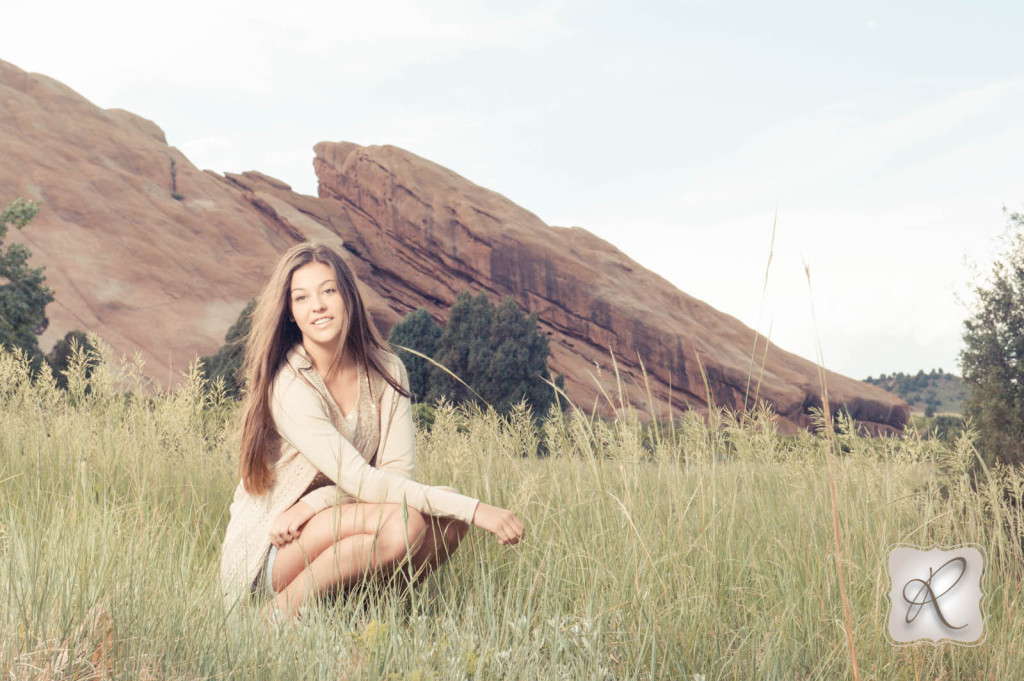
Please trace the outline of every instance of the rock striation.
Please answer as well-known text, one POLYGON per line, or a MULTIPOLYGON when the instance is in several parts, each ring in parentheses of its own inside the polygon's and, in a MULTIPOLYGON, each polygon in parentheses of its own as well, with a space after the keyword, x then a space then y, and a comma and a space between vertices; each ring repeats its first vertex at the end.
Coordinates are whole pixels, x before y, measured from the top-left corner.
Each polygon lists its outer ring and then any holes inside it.
MULTIPOLYGON (((358 276, 372 316, 384 333, 408 311, 425 306, 441 323, 460 290, 486 291, 495 297, 510 295, 536 315, 550 341, 552 370, 565 376, 568 395, 579 407, 610 415, 628 403, 646 416, 667 417, 671 410, 751 407, 754 397, 773 406, 786 430, 809 426, 811 408, 821 404, 817 366, 760 339, 739 321, 691 297, 585 229, 553 227, 511 201, 425 159, 395 147, 322 142, 315 147, 314 167, 319 181, 319 197, 296 194, 283 182, 257 172, 220 174, 195 168, 152 122, 125 111, 101 109, 58 82, 0 61, 0 202, 18 196, 43 201, 43 210, 28 229, 11 236, 28 244, 55 291, 57 301, 46 310, 52 323, 40 343, 45 349, 72 327, 96 331, 120 352, 142 351, 149 374, 159 386, 174 382, 195 355, 213 353, 244 304, 261 286, 278 254, 295 242, 311 239, 338 245, 358 276)), ((907 404, 884 390, 826 371, 831 404, 845 407, 864 429, 876 434, 899 431, 910 415, 907 404)))

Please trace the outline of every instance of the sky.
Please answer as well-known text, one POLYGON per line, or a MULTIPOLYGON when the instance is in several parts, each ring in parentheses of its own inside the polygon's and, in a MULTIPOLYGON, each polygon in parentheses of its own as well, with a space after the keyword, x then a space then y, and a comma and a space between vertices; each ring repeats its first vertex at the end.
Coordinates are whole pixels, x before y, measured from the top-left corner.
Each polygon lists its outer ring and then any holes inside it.
POLYGON ((466 1, 290 2, 182 0, 172 3, 37 0, 3 8, 4 34, 0 59, 59 80, 100 106, 123 108, 155 121, 195 165, 225 173, 256 169, 315 196, 312 146, 322 140, 397 145, 508 197, 552 225, 585 227, 679 288, 768 335, 777 345, 829 367, 855 378, 938 368, 957 373, 963 321, 972 310, 971 283, 981 281, 1004 244, 1008 211, 1024 210, 1024 63, 1018 43, 1024 4, 1012 2, 734 2, 466 1))

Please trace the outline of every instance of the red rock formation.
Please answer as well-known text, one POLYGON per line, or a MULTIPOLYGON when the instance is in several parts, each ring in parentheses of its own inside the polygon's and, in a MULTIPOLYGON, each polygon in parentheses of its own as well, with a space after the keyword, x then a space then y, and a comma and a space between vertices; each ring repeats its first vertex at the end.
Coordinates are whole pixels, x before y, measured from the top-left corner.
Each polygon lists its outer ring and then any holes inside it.
MULTIPOLYGON (((667 410, 714 405, 743 408, 755 333, 734 319, 689 296, 584 229, 551 227, 505 198, 429 161, 393 147, 362 147, 346 143, 318 143, 314 164, 320 183, 320 198, 296 194, 284 183, 256 172, 225 175, 198 171, 151 122, 124 111, 100 109, 58 82, 0 62, 0 202, 19 195, 44 202, 44 209, 29 228, 12 236, 28 243, 57 296, 47 311, 52 324, 40 343, 45 349, 72 327, 96 331, 122 353, 142 349, 150 375, 163 385, 197 355, 213 353, 243 305, 261 285, 276 256, 293 243, 311 238, 341 246, 360 279, 372 314, 383 331, 413 308, 424 306, 441 322, 458 292, 467 289, 512 296, 537 315, 551 343, 551 369, 565 375, 569 398, 582 407, 610 413, 620 391, 611 367, 614 353, 625 399, 643 411, 667 416, 667 410), (178 201, 172 195, 171 160, 175 166, 178 201), (643 388, 641 358, 649 380, 643 388)), ((807 361, 769 345, 759 394, 793 427, 808 425, 808 407, 820 403, 816 367, 807 361)), ((909 416, 906 404, 883 390, 828 372, 832 403, 846 406, 862 425, 875 433, 900 428, 909 416)))
POLYGON ((179 150, 168 146, 158 125, 125 111, 100 109, 57 81, 0 63, 0 202, 19 196, 43 202, 42 210, 29 227, 11 236, 31 247, 33 263, 45 264, 48 282, 55 291, 55 302, 46 308, 51 325, 39 342, 45 350, 71 328, 96 331, 119 352, 143 351, 149 375, 165 386, 199 354, 207 354, 222 342, 225 332, 280 252, 294 241, 220 178, 197 170, 179 150), (184 200, 172 198, 171 161, 175 164, 177 190, 184 200))
MULTIPOLYGON (((752 405, 755 392, 791 424, 809 426, 809 407, 820 405, 817 370, 814 364, 770 344, 762 373, 759 360, 751 367, 756 334, 737 320, 683 293, 606 242, 580 228, 547 227, 539 218, 496 193, 476 185, 442 167, 395 147, 361 147, 347 143, 319 143, 315 148, 320 197, 345 205, 360 239, 352 252, 375 265, 368 281, 403 312, 418 306, 443 312, 462 289, 485 290, 497 296, 513 295, 522 306, 536 313, 551 342, 551 369, 566 376, 568 393, 580 406, 605 409, 609 392, 614 403, 620 389, 613 377, 613 354, 627 400, 644 412, 651 406, 663 417, 670 402, 675 409, 711 404, 737 410, 752 405)), ((862 382, 827 372, 832 405, 845 406, 866 429, 876 433, 902 427, 909 415, 906 404, 882 390, 867 390, 862 382)), ((765 339, 759 340, 757 357, 760 361, 765 339)))

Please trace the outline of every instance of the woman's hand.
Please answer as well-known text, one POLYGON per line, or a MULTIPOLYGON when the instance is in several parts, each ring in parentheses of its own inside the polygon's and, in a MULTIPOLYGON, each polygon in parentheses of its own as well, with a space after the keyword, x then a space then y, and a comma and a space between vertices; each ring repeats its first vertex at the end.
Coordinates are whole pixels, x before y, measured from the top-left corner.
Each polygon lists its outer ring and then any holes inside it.
POLYGON ((279 515, 272 523, 269 534, 273 545, 279 548, 298 537, 302 526, 312 518, 315 513, 312 507, 303 501, 299 501, 279 515))
POLYGON ((524 531, 523 525, 513 512, 480 502, 477 507, 473 519, 473 525, 496 535, 502 544, 516 544, 522 539, 524 531))

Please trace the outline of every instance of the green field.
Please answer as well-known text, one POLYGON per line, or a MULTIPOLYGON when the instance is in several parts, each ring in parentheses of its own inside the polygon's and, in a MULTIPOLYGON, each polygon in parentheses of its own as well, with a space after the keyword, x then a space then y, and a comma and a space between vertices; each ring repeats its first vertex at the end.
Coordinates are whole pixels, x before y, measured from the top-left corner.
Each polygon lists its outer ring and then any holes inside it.
POLYGON ((550 418, 537 430, 524 418, 438 408, 432 430, 419 432, 418 477, 516 510, 528 528, 524 543, 506 548, 475 529, 448 566, 411 591, 357 592, 312 610, 297 624, 277 627, 252 606, 225 613, 217 586, 219 551, 235 480, 235 404, 208 392, 195 376, 176 392, 149 398, 127 396, 112 387, 130 385, 132 370, 108 359, 87 384, 73 368, 67 394, 44 382, 30 383, 25 365, 0 353, 0 657, 0 676, 13 679, 704 679, 848 679, 854 676, 835 557, 829 470, 834 470, 853 646, 861 679, 1007 679, 1024 677, 1022 579, 1022 475, 1005 469, 981 471, 973 487, 969 470, 977 462, 968 433, 952 443, 914 437, 868 440, 841 431, 834 442, 819 436, 779 437, 768 414, 756 416, 742 428, 719 415, 709 425, 692 413, 651 435, 629 416, 609 423, 579 415, 550 418), (986 638, 979 646, 894 646, 886 640, 888 547, 900 542, 920 545, 978 543, 986 550, 986 638))

